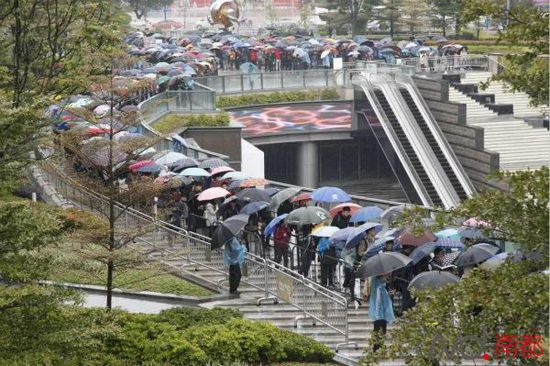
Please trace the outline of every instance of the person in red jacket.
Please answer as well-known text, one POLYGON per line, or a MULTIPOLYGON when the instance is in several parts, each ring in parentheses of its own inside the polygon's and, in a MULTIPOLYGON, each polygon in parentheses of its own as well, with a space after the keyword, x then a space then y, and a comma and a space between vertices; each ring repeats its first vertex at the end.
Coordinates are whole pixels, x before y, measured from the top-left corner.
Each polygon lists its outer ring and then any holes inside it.
POLYGON ((275 248, 275 262, 280 263, 282 259, 284 267, 288 267, 289 255, 289 243, 291 235, 291 230, 287 223, 284 222, 278 225, 274 235, 275 248))
POLYGON ((274 53, 275 59, 275 71, 280 71, 281 67, 282 52, 281 50, 277 48, 274 53))

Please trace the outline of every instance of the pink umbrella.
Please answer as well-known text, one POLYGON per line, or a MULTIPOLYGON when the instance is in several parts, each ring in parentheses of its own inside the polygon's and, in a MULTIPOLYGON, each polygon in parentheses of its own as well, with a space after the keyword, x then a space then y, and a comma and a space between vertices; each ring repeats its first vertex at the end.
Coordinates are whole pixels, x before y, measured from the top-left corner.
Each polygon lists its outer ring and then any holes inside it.
POLYGON ((485 221, 477 219, 478 218, 469 218, 469 219, 462 223, 463 226, 479 228, 483 227, 488 228, 492 228, 492 225, 489 223, 485 221))
POLYGON ((219 167, 216 167, 211 169, 211 176, 213 176, 217 174, 229 172, 236 171, 232 168, 227 166, 223 166, 219 167))
POLYGON ((134 172, 141 168, 145 166, 156 164, 154 161, 148 160, 142 160, 144 161, 139 161, 133 164, 129 165, 129 167, 128 167, 130 171, 134 172))
POLYGON ((206 201, 224 197, 230 194, 230 192, 220 187, 213 187, 211 188, 204 190, 206 191, 201 192, 197 198, 200 201, 206 201))
POLYGON ((335 216, 340 212, 342 211, 344 207, 349 207, 351 211, 352 214, 361 209, 361 206, 357 204, 353 203, 341 203, 343 204, 338 204, 338 205, 334 207, 329 210, 330 214, 334 217, 335 216))

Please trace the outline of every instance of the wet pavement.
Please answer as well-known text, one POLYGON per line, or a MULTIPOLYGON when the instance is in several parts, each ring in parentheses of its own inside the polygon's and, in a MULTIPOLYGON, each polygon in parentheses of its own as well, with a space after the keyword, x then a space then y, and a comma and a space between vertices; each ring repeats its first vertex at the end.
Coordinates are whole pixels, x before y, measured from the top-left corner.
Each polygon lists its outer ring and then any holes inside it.
MULTIPOLYGON (((169 309, 175 307, 185 306, 185 305, 176 301, 164 300, 151 300, 128 296, 114 295, 113 298, 113 308, 119 308, 119 309, 134 313, 140 313, 155 314, 159 313, 163 310, 169 309)), ((83 297, 84 307, 105 307, 106 303, 106 297, 103 293, 95 292, 84 292, 83 297)))

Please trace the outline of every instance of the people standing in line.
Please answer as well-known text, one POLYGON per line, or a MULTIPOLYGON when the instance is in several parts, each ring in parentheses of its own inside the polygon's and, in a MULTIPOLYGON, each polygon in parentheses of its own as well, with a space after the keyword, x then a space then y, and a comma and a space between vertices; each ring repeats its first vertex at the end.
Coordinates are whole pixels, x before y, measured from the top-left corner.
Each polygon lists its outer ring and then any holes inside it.
POLYGON ((362 303, 356 298, 355 289, 356 270, 360 264, 360 258, 357 254, 357 247, 355 248, 344 249, 341 254, 344 266, 344 278, 343 287, 349 289, 350 293, 350 302, 362 303))
POLYGON ((338 259, 335 247, 330 245, 330 238, 320 238, 318 245, 318 251, 321 258, 321 285, 328 287, 334 287, 334 276, 338 259))
POLYGON ((276 262, 280 264, 282 260, 284 266, 288 268, 289 260, 289 244, 291 236, 291 230, 289 226, 286 222, 280 223, 275 230, 274 237, 275 263, 276 262))
POLYGON ((217 215, 218 209, 215 201, 211 200, 213 201, 208 201, 205 207, 204 211, 204 215, 205 223, 207 228, 208 236, 212 237, 213 232, 218 223, 218 220, 217 215))
POLYGON ((349 222, 351 217, 351 212, 350 207, 344 207, 333 219, 330 226, 334 226, 343 229, 349 226, 349 222))
POLYGON ((240 210, 237 200, 233 200, 228 203, 224 205, 222 211, 221 209, 221 214, 222 220, 225 220, 233 216, 238 214, 240 210))
POLYGON ((296 244, 298 248, 298 265, 299 271, 298 269, 299 274, 304 275, 303 270, 305 267, 304 263, 308 261, 311 262, 308 256, 309 238, 311 231, 311 225, 304 225, 300 227, 297 227, 295 231, 296 233, 296 244))
MULTIPOLYGON (((369 318, 374 321, 374 335, 376 338, 385 336, 387 329, 387 324, 393 323, 395 319, 393 311, 392 301, 389 294, 386 286, 389 279, 389 275, 376 276, 372 278, 372 282, 369 301, 369 318)), ((375 352, 383 345, 383 340, 377 339, 373 346, 373 352, 375 352)))
POLYGON ((251 244, 254 244, 254 249, 257 250, 256 245, 257 241, 259 218, 257 213, 254 213, 249 216, 248 222, 244 229, 244 239, 247 250, 251 253, 251 244))
POLYGON ((245 259, 246 255, 246 249, 236 237, 234 237, 225 244, 224 253, 224 264, 229 267, 229 278, 230 294, 239 294, 238 289, 240 283, 241 277, 241 266, 245 259))
POLYGON ((281 67, 282 51, 278 48, 274 51, 275 65, 275 71, 281 71, 281 67))
POLYGON ((294 208, 294 206, 292 202, 292 198, 289 198, 280 204, 277 210, 277 216, 290 213, 294 208))
POLYGON ((182 229, 186 229, 187 225, 186 224, 188 219, 189 213, 189 208, 187 202, 187 197, 179 191, 177 194, 177 198, 176 202, 174 206, 173 220, 172 224, 182 229))

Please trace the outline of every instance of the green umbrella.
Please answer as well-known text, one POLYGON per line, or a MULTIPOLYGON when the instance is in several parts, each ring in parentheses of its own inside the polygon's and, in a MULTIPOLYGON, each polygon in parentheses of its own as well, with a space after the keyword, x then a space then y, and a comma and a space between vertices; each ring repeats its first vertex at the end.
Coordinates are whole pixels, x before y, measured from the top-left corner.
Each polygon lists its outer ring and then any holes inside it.
POLYGON ((171 77, 167 76, 163 76, 159 77, 156 81, 156 84, 159 85, 161 85, 171 80, 171 77))

